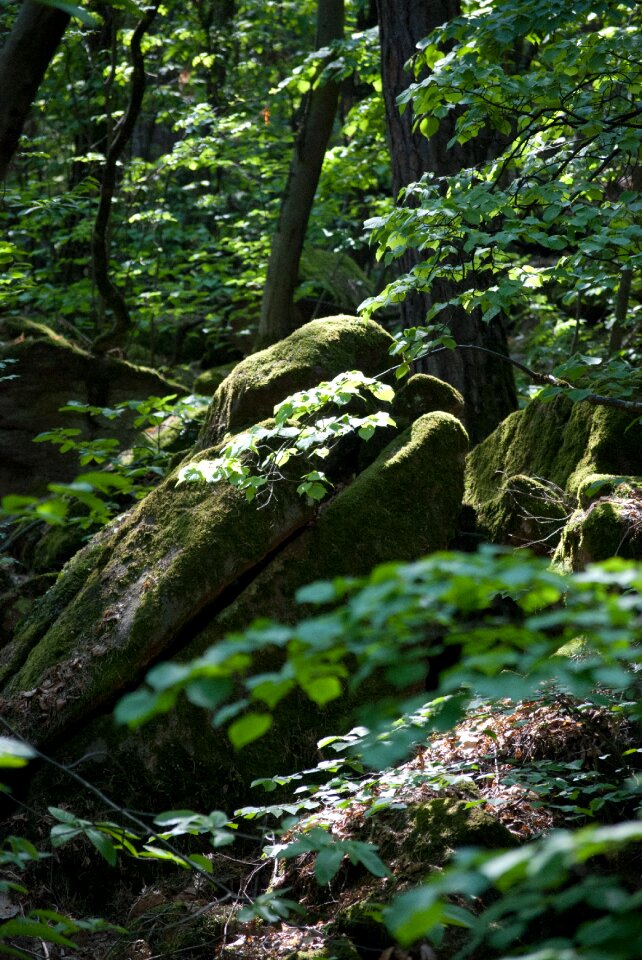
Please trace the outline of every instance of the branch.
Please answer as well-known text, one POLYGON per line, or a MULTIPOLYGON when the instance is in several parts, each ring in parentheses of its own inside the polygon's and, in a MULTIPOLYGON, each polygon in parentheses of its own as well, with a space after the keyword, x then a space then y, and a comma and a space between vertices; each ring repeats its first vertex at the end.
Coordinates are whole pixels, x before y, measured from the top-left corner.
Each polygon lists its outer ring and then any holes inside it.
MULTIPOLYGON (((457 344, 454 349, 461 350, 476 350, 508 363, 527 375, 532 382, 544 386, 553 386, 569 390, 574 388, 572 384, 551 374, 546 374, 535 371, 509 356, 487 348, 473 344, 457 344)), ((642 414, 642 401, 631 401, 590 393, 579 402, 585 402, 597 406, 604 406, 636 413, 642 414)), ((423 356, 431 356, 452 349, 447 347, 437 347, 423 356)))
POLYGON ((204 879, 223 890, 225 894, 225 899, 235 898, 233 891, 224 883, 214 877, 196 863, 192 862, 187 856, 166 839, 158 835, 162 828, 157 831, 150 829, 149 825, 125 808, 117 804, 92 783, 86 780, 69 766, 60 763, 42 752, 29 742, 4 718, 0 715, 0 723, 13 738, 29 746, 36 757, 72 778, 75 782, 94 795, 107 807, 120 815, 146 834, 153 836, 154 840, 183 862, 189 869, 201 875, 204 879))

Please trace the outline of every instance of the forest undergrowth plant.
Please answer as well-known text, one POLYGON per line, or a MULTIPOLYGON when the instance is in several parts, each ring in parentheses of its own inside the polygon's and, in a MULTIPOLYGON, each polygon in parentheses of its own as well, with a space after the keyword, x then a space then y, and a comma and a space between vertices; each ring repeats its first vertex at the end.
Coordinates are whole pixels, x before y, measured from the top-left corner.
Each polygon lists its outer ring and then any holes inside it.
MULTIPOLYGON (((41 850, 24 837, 10 835, 5 837, 0 848, 0 897, 2 901, 2 911, 0 921, 0 954, 26 960, 31 960, 35 953, 27 946, 31 941, 54 945, 75 951, 76 945, 72 937, 77 934, 109 930, 113 932, 125 932, 119 927, 97 918, 75 919, 52 910, 34 908, 24 912, 17 898, 27 895, 28 891, 22 881, 22 875, 30 865, 46 859, 51 855, 41 850)), ((36 751, 23 741, 12 737, 0 736, 0 768, 13 770, 23 767, 36 756, 36 751)), ((6 786, 0 783, 0 791, 6 792, 6 786)))
MULTIPOLYGON (((285 817, 286 829, 296 828, 295 818, 308 821, 271 851, 282 860, 306 851, 322 858, 316 875, 327 884, 347 855, 375 868, 376 849, 364 855, 340 845, 332 852, 331 834, 316 818, 323 807, 345 811, 353 804, 385 808, 402 798, 404 774, 389 772, 432 731, 448 731, 472 709, 507 710, 507 702, 558 703, 569 697, 578 709, 603 709, 606 716, 632 718, 630 760, 613 758, 620 772, 593 773, 570 762, 562 769, 527 763, 523 773, 523 789, 557 792, 560 816, 599 821, 604 815, 619 822, 561 830, 509 852, 462 851, 448 869, 391 903, 383 916, 393 935, 405 946, 426 935, 437 945, 448 925, 469 931, 462 958, 480 942, 491 945, 494 956, 517 956, 536 941, 549 950, 531 955, 597 957, 592 947, 598 942, 603 956, 634 960, 631 932, 638 933, 640 892, 615 865, 605 880, 598 858, 613 849, 627 864, 642 836, 639 820, 630 819, 639 805, 636 733, 640 710, 635 694, 639 652, 634 642, 642 610, 642 583, 638 566, 615 559, 566 576, 535 557, 487 549, 475 555, 438 554, 413 564, 386 564, 364 578, 318 582, 298 592, 299 601, 318 607, 319 613, 292 626, 261 623, 216 645, 195 661, 153 668, 145 688, 124 698, 116 709, 117 720, 135 726, 171 708, 177 697, 206 678, 222 684, 219 708, 212 704, 214 726, 229 726, 229 738, 237 748, 268 732, 278 703, 298 687, 319 706, 357 688, 378 672, 384 672, 393 694, 362 712, 362 726, 346 736, 321 741, 341 755, 299 775, 263 779, 259 785, 271 789, 293 788, 293 797, 237 811, 242 818, 285 817), (250 665, 262 648, 281 647, 285 660, 280 673, 254 674, 250 665), (433 665, 437 698, 422 708, 425 695, 408 695, 407 687, 433 665), (224 683, 241 670, 244 692, 231 721, 224 683), (608 897, 598 903, 598 884, 582 873, 582 863, 594 863, 608 897), (560 646, 582 637, 582 656, 559 655, 560 646), (584 923, 569 927, 566 911, 579 906, 588 912, 584 923), (453 647, 458 653, 457 666, 439 671, 440 656, 453 647), (478 899, 493 888, 500 898, 480 914, 478 899), (498 594, 512 599, 514 608, 492 606, 498 594), (548 922, 551 916, 559 918, 559 935, 548 922), (378 789, 390 779, 388 793, 382 797, 378 789), (613 923, 605 912, 616 904, 613 923), (626 937, 616 927, 621 916, 626 937), (537 924, 549 924, 543 937, 537 924)), ((439 790, 463 789, 472 804, 478 801, 471 788, 484 772, 463 764, 455 770, 414 771, 439 790)), ((518 779, 521 770, 503 774, 518 779)))
MULTIPOLYGON (((244 493, 247 500, 251 501, 261 492, 263 506, 269 502, 277 482, 288 478, 283 468, 294 459, 308 463, 312 456, 324 461, 341 440, 351 434, 356 434, 363 440, 369 440, 378 428, 394 426, 394 421, 385 410, 358 416, 348 413, 318 417, 323 410, 345 406, 368 395, 381 402, 390 403, 395 395, 393 389, 376 378, 366 376, 358 370, 338 374, 332 381, 322 382, 316 387, 293 394, 274 407, 274 425, 259 424, 227 441, 220 456, 213 460, 206 459, 190 462, 179 470, 178 483, 202 480, 212 483, 226 481, 244 493)), ((333 484, 322 470, 312 470, 297 476, 297 492, 313 500, 322 500, 333 484)))
POLYGON ((34 437, 35 443, 52 443, 62 453, 71 453, 77 455, 80 467, 90 467, 69 482, 48 484, 49 495, 42 497, 15 494, 3 496, 0 507, 0 516, 16 524, 42 521, 54 525, 72 525, 91 534, 136 501, 142 499, 165 475, 176 452, 176 444, 184 448, 192 444, 209 399, 195 394, 177 400, 175 395, 120 402, 113 407, 100 407, 71 400, 61 411, 114 421, 132 415, 132 428, 138 432, 138 438, 132 447, 122 450, 120 441, 113 437, 84 438, 80 428, 57 427, 34 437), (170 431, 170 445, 163 429, 173 423, 177 426, 170 431))
MULTIPOLYGON (((292 626, 261 622, 220 642, 191 662, 158 664, 149 672, 144 687, 120 700, 115 719, 134 728, 169 710, 183 694, 202 706, 204 690, 214 726, 226 729, 234 749, 255 741, 269 731, 280 702, 298 690, 320 707, 380 675, 388 692, 361 712, 361 726, 346 734, 324 737, 319 746, 335 755, 300 774, 264 778, 257 785, 277 794, 274 803, 242 808, 232 817, 218 811, 206 816, 187 810, 161 813, 147 832, 112 821, 89 822, 60 807, 52 808, 55 843, 84 838, 110 863, 119 853, 182 865, 207 875, 207 845, 231 842, 232 827, 268 819, 269 856, 286 861, 302 854, 316 857, 316 878, 326 886, 347 858, 379 878, 387 871, 375 848, 357 835, 335 837, 322 817, 328 810, 345 817, 356 807, 369 818, 405 802, 419 781, 435 795, 458 795, 475 805, 486 771, 473 762, 408 768, 398 765, 432 734, 445 734, 471 714, 488 731, 495 713, 513 709, 508 702, 569 704, 571 710, 595 710, 633 724, 629 752, 603 773, 569 763, 562 769, 536 762, 501 774, 548 801, 552 792, 566 824, 579 816, 580 829, 564 829, 508 852, 461 851, 450 867, 389 904, 383 916, 394 936, 404 945, 426 936, 438 944, 445 928, 454 924, 466 932, 471 951, 477 941, 492 945, 494 956, 516 957, 537 933, 538 918, 561 917, 577 906, 593 911, 577 929, 556 934, 551 950, 575 950, 568 955, 595 959, 591 944, 600 943, 603 957, 634 960, 630 935, 624 944, 615 926, 606 922, 604 905, 612 906, 628 932, 637 931, 639 892, 617 860, 603 884, 608 899, 597 903, 597 883, 588 880, 580 865, 615 850, 628 863, 642 834, 634 814, 641 798, 635 735, 641 709, 635 694, 640 656, 634 641, 642 613, 642 579, 638 565, 615 559, 567 576, 528 554, 486 549, 477 554, 437 554, 412 564, 384 564, 366 577, 317 582, 299 591, 298 600, 317 611, 292 626), (266 674, 252 666, 266 648, 282 649, 283 668, 266 674), (205 844, 198 856, 174 846, 183 837, 201 837, 205 844), (433 672, 434 697, 428 704, 416 684, 423 674, 433 672), (559 655, 560 646, 582 637, 582 656, 559 655), (455 667, 439 667, 447 650, 458 654, 455 667), (480 914, 479 907, 493 888, 500 896, 480 914), (511 599, 512 604, 493 604, 498 594, 511 599)), ((245 900, 242 917, 282 918, 292 906, 278 889, 260 896, 254 907, 245 900)))

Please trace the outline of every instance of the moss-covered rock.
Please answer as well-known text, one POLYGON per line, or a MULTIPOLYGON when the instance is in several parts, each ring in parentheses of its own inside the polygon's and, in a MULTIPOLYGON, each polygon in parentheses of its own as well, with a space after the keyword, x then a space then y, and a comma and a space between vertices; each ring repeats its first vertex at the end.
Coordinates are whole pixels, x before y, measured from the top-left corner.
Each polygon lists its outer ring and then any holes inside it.
POLYGON ((61 454, 49 443, 33 443, 33 436, 56 427, 79 429, 82 438, 115 437, 126 447, 138 436, 139 431, 133 427, 131 419, 95 420, 84 414, 60 413, 58 409, 72 400, 97 406, 113 406, 121 401, 186 392, 182 387, 160 376, 153 370, 135 366, 112 356, 98 358, 42 325, 31 324, 18 339, 0 343, 0 358, 11 358, 17 361, 10 370, 17 378, 0 384, 0 493, 43 494, 49 481, 69 481, 80 472, 75 456, 61 454))
POLYGON ((479 533, 490 542, 529 548, 534 552, 543 555, 549 555, 559 542, 563 530, 573 508, 568 495, 554 484, 522 475, 507 478, 496 495, 479 506, 477 513, 477 528, 479 533))
MULTIPOLYGON (((95 756, 84 767, 86 777, 115 791, 125 804, 140 806, 150 791, 159 807, 234 806, 246 801, 249 781, 283 767, 295 768, 312 760, 318 737, 332 717, 321 718, 312 704, 288 700, 269 736, 236 755, 222 731, 212 729, 202 711, 181 700, 178 709, 136 733, 114 729, 109 710, 121 694, 141 682, 148 667, 159 659, 195 656, 226 633, 262 616, 291 621, 299 615, 293 598, 298 587, 312 579, 366 573, 378 561, 414 559, 427 552, 447 547, 454 532, 461 503, 467 436, 460 422, 448 412, 433 412, 418 418, 382 452, 375 462, 356 476, 344 476, 329 503, 319 506, 299 497, 294 484, 280 483, 262 510, 228 485, 176 485, 173 474, 128 513, 112 522, 67 564, 55 585, 31 612, 5 651, 0 669, 4 712, 26 738, 42 747, 56 741, 60 761, 71 762, 83 753, 95 756)), ((373 367, 377 356, 384 359, 388 336, 375 325, 340 319, 309 325, 303 339, 308 358, 321 365, 325 345, 328 365, 319 369, 310 362, 307 374, 325 380, 344 365, 346 344, 373 367), (316 353, 311 344, 313 333, 318 339, 316 353)), ((343 699, 336 704, 334 719, 343 722, 354 705, 343 699)), ((260 665, 266 669, 279 668, 282 654, 277 650, 260 665)), ((270 353, 275 378, 288 350, 270 353)), ((220 447, 197 453, 197 457, 215 455, 220 447)))
POLYGON ((111 524, 69 563, 58 582, 23 626, 15 641, 10 665, 2 672, 11 679, 4 693, 9 699, 5 708, 19 719, 22 731, 36 742, 43 743, 125 689, 157 656, 168 653, 183 628, 207 607, 212 607, 225 591, 234 590, 238 579, 311 518, 313 511, 289 486, 264 510, 258 510, 229 486, 190 485, 176 488, 173 475, 125 517, 111 524), (19 693, 38 686, 42 694, 27 701, 19 693), (51 710, 53 697, 56 704, 55 716, 44 726, 43 717, 51 710))
POLYGON ((241 361, 216 391, 201 436, 201 446, 208 447, 220 442, 227 433, 234 433, 271 416, 275 405, 294 392, 312 387, 347 370, 358 369, 370 376, 376 374, 387 367, 387 351, 393 340, 379 325, 371 321, 344 316, 312 321, 300 328, 284 340, 241 361))
POLYGON ((206 396, 213 396, 217 389, 232 372, 237 365, 237 361, 228 363, 204 370, 196 378, 193 386, 194 392, 206 396))
MULTIPOLYGON (((467 462, 465 502, 476 511, 487 534, 494 542, 513 543, 515 515, 510 508, 510 491, 516 484, 516 476, 523 489, 524 477, 544 483, 552 492, 559 487, 559 504, 568 506, 571 513, 581 491, 596 474, 642 474, 642 445, 635 434, 640 428, 629 414, 620 410, 581 403, 573 404, 564 397, 558 397, 551 403, 531 402, 526 409, 512 414, 482 443, 471 452, 467 462)), ((562 519, 562 507, 554 507, 555 495, 546 504, 545 518, 554 522, 557 512, 562 519)))
MULTIPOLYGON (((182 659, 197 656, 228 633, 242 628, 260 616, 291 622, 302 615, 294 596, 300 586, 318 578, 366 573, 378 561, 415 559, 425 552, 446 548, 454 531, 461 501, 467 437, 459 421, 447 413, 433 413, 419 419, 349 486, 318 511, 301 503, 301 526, 278 548, 237 581, 238 591, 233 588, 189 620, 174 614, 175 636, 171 641, 166 615, 157 603, 151 607, 152 620, 129 604, 127 641, 117 640, 120 626, 107 622, 104 633, 76 632, 65 661, 51 672, 56 683, 71 673, 71 666, 88 643, 90 655, 82 657, 94 675, 83 676, 82 700, 70 704, 70 712, 100 702, 101 691, 127 685, 125 679, 141 675, 142 653, 163 643, 182 659), (91 644, 114 647, 114 655, 91 660, 91 644)), ((202 711, 182 699, 170 715, 154 721, 138 733, 114 729, 109 716, 97 719, 65 745, 61 760, 88 753, 97 757, 84 766, 89 780, 118 784, 119 795, 129 804, 152 788, 160 806, 212 806, 212 791, 217 790, 217 804, 227 808, 246 802, 251 780, 310 764, 315 757, 317 740, 327 725, 340 727, 349 720, 357 702, 341 699, 328 706, 322 716, 310 701, 290 697, 281 705, 270 734, 236 754, 223 733, 212 729, 202 711)), ((252 530, 240 510, 236 513, 227 535, 257 537, 277 521, 273 512, 246 505, 259 519, 252 530)), ((186 578, 184 590, 194 604, 211 580, 210 570, 216 561, 194 550, 194 571, 201 567, 199 582, 186 578)), ((175 590, 172 565, 160 574, 152 563, 148 576, 159 580, 147 590, 165 594, 175 590)), ((12 684, 11 689, 37 686, 34 664, 40 655, 37 648, 12 684)), ((51 699, 46 687, 29 701, 35 727, 51 699)), ((78 614, 57 617, 51 596, 44 600, 48 618, 68 626, 78 614)), ((261 669, 272 670, 281 665, 280 651, 262 654, 261 669)), ((130 593, 115 585, 109 615, 123 616, 115 598, 125 601, 130 593)), ((117 563, 112 558, 98 577, 98 583, 110 582, 117 563)), ((152 562, 155 551, 153 537, 146 542, 146 555, 152 562)), ((226 548, 238 562, 242 556, 238 545, 226 548)), ((122 534, 117 556, 121 556, 129 536, 122 534)), ((43 640, 49 650, 59 627, 43 640)), ((78 562, 82 554, 67 567, 61 583, 78 562)), ((216 510, 210 489, 207 510, 216 510)), ((186 531, 186 543, 192 543, 193 532, 186 531)), ((60 730, 61 718, 54 718, 55 729, 60 730)), ((211 527, 212 540, 222 534, 211 527)), ((147 498, 158 498, 162 488, 147 498)), ((170 510, 165 526, 173 522, 170 510)))
POLYGON ((587 564, 618 556, 627 559, 642 560, 642 489, 631 488, 596 499, 574 513, 564 530, 563 535, 553 558, 555 563, 568 570, 583 569, 587 564))
POLYGON ((431 376, 423 374, 415 374, 402 384, 395 394, 392 406, 392 415, 398 426, 402 429, 409 425, 422 415, 436 411, 446 412, 461 420, 464 413, 464 399, 458 390, 443 381, 431 376))
POLYGON ((195 640, 192 648, 195 652, 217 641, 224 633, 241 628, 255 617, 264 615, 291 622, 301 614, 293 597, 299 587, 315 580, 341 575, 363 575, 378 563, 393 560, 411 561, 426 553, 447 548, 456 528, 463 490, 463 475, 467 444, 467 436, 460 422, 449 413, 433 413, 422 417, 386 448, 375 462, 320 510, 317 519, 286 546, 237 598, 195 640))

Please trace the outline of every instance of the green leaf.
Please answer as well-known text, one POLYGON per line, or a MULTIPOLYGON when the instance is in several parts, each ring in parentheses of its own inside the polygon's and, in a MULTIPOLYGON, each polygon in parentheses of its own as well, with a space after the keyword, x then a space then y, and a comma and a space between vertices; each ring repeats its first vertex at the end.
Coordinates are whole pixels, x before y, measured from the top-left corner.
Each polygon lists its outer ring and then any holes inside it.
POLYGON ((70 3, 65 0, 38 0, 42 5, 60 10, 70 16, 79 20, 87 26, 94 27, 99 23, 98 19, 88 11, 82 7, 76 4, 70 3))
POLYGON ((317 581, 299 589, 296 594, 296 601, 300 604, 313 604, 317 605, 331 603, 336 599, 336 592, 333 584, 328 581, 317 581))
POLYGON ((227 678, 211 677, 199 677, 188 682, 185 687, 185 693, 189 701, 197 706, 212 710, 218 709, 221 703, 231 692, 233 688, 232 681, 227 678))
POLYGON ((429 116, 423 118, 420 122, 419 127, 420 131, 424 137, 429 138, 433 136, 439 129, 439 120, 433 116, 429 116))
POLYGON ((176 698, 176 693, 170 690, 156 693, 144 688, 138 690, 124 696, 117 704, 114 711, 114 718, 117 724, 128 725, 131 729, 139 726, 158 714, 167 712, 174 705, 176 698))
POLYGON ((13 738, 0 736, 0 767, 11 768, 17 768, 25 766, 30 759, 34 758, 37 754, 33 747, 26 743, 13 738))
POLYGON ((319 851, 315 859, 314 870, 317 882, 321 885, 325 885, 329 884, 336 874, 340 867, 345 855, 344 849, 337 845, 328 846, 319 851))
POLYGON ((379 400, 389 403, 394 399, 395 393, 392 387, 380 382, 377 382, 369 386, 370 392, 379 400))
POLYGON ((342 692, 342 686, 339 680, 334 676, 326 676, 312 679, 300 683, 308 697, 320 706, 322 706, 334 699, 338 698, 342 692))
POLYGON ((273 721, 271 714, 263 713, 251 713, 243 716, 230 725, 228 729, 228 735, 234 747, 238 749, 260 738, 269 730, 272 725, 273 721))
POLYGON ((373 876, 380 877, 384 877, 391 876, 391 872, 381 859, 373 846, 365 843, 356 843, 352 842, 350 845, 350 859, 354 862, 360 862, 373 876))
POLYGON ((89 827, 86 831, 86 835, 96 849, 110 866, 115 866, 117 861, 117 854, 113 843, 110 838, 99 830, 89 827))

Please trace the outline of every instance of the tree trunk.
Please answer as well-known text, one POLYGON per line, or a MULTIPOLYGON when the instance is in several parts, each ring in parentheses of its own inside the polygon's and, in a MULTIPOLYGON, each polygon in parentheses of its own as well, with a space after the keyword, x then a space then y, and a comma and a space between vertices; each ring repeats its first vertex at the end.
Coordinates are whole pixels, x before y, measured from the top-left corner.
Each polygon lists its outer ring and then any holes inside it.
POLYGON ((23 0, 22 6, 7 40, 0 54, 0 181, 4 180, 11 159, 16 149, 27 115, 48 67, 61 40, 70 18, 68 13, 52 7, 45 6, 35 0, 23 0))
MULTIPOLYGON (((453 135, 456 116, 452 111, 441 123, 438 131, 428 139, 412 128, 413 116, 409 108, 401 115, 396 99, 414 78, 403 67, 416 52, 416 44, 434 29, 460 13, 459 0, 377 0, 382 56, 382 78, 392 165, 393 192, 396 198, 401 188, 420 179, 423 174, 430 171, 442 177, 454 174, 463 168, 482 163, 495 153, 500 145, 495 138, 478 137, 464 145, 446 146, 453 135)), ((448 351, 419 362, 418 369, 442 378, 460 390, 466 402, 466 424, 473 442, 478 442, 491 432, 502 419, 517 406, 512 372, 510 365, 476 350, 461 351, 448 351)), ((451 328, 457 343, 477 345, 507 355, 506 336, 500 319, 484 324, 479 315, 453 308, 439 318, 451 328)), ((420 326, 426 323, 426 314, 432 303, 448 299, 457 291, 442 281, 433 287, 432 294, 416 293, 409 295, 401 306, 404 327, 420 326)), ((408 273, 421 259, 420 254, 411 248, 399 260, 401 272, 408 273)))
MULTIPOLYGON (((333 80, 315 88, 307 97, 301 129, 297 139, 281 207, 277 229, 273 240, 262 304, 258 335, 258 346, 263 347, 287 336, 297 325, 293 299, 304 240, 327 145, 331 135, 338 104, 339 84, 333 80)), ((316 45, 320 48, 343 36, 344 14, 344 0, 318 0, 316 45)))

